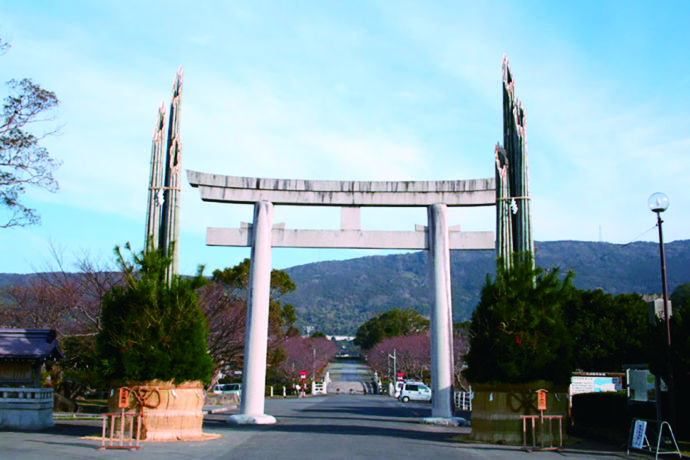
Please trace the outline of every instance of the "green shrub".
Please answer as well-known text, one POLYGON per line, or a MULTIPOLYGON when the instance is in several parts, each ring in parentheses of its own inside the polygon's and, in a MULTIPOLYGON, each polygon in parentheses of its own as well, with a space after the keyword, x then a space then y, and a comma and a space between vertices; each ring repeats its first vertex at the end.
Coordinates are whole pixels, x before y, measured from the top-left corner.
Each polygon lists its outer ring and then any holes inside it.
POLYGON ((496 278, 493 282, 488 275, 481 293, 480 301, 472 316, 470 328, 470 350, 466 358, 468 367, 464 374, 471 383, 524 383, 537 380, 548 380, 558 384, 570 383, 572 347, 561 306, 572 296, 571 273, 561 280, 556 268, 544 273, 541 268, 533 268, 531 256, 514 257, 515 262, 513 268, 507 269, 498 261, 496 278))
POLYGON ((199 307, 195 290, 206 283, 201 267, 195 277, 185 279, 175 274, 168 285, 165 273, 171 261, 155 250, 132 255, 133 263, 127 263, 117 247, 118 261, 127 279, 126 285, 113 288, 102 300, 101 330, 97 338, 97 352, 104 378, 112 382, 144 381, 157 379, 179 383, 197 380, 207 383, 210 379, 213 362, 207 351, 208 330, 205 317, 199 307))

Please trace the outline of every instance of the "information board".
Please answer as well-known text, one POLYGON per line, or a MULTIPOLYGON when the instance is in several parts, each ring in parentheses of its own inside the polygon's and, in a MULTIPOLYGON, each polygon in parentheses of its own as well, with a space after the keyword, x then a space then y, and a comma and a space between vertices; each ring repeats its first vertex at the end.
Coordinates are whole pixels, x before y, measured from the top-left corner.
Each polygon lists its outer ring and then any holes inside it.
POLYGON ((634 425, 632 441, 631 442, 631 447, 637 449, 643 449, 644 445, 645 438, 646 432, 647 422, 643 420, 636 420, 634 425))
POLYGON ((606 392, 616 392, 622 390, 622 383, 620 377, 596 376, 571 376, 570 395, 587 393, 606 392))

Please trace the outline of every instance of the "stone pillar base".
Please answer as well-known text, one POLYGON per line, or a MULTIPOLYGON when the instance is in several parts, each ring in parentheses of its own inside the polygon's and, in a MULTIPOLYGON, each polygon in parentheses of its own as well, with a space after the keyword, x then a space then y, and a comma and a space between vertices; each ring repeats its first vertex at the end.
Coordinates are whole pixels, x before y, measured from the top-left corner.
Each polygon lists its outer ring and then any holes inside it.
POLYGON ((428 424, 446 426, 466 426, 468 421, 461 417, 428 417, 421 419, 421 423, 428 424))
POLYGON ((230 416, 227 420, 227 423, 231 424, 240 425, 256 425, 275 424, 277 420, 273 416, 264 414, 260 415, 253 415, 238 414, 230 416))

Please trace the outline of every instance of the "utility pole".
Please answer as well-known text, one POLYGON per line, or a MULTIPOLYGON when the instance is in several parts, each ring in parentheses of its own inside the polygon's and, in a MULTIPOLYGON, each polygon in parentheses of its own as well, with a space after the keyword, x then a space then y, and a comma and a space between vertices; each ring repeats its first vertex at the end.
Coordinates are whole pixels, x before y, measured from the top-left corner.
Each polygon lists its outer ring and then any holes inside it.
POLYGON ((393 397, 396 391, 397 375, 397 363, 396 350, 394 347, 394 351, 393 355, 387 353, 387 364, 390 373, 390 359, 393 358, 393 375, 390 379, 389 388, 389 392, 393 397))
POLYGON ((389 361, 392 357, 393 361, 393 376, 391 380, 394 381, 397 379, 397 363, 396 350, 394 347, 394 351, 393 355, 388 354, 388 357, 389 361))

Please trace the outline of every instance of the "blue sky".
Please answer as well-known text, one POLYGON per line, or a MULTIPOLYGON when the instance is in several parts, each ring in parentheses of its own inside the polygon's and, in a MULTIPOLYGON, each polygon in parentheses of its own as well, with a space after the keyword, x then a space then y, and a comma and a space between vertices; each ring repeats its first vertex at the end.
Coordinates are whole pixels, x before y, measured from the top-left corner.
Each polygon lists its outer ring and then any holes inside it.
MULTIPOLYGON (((52 245, 70 269, 80 256, 109 264, 115 244, 143 245, 147 184, 152 130, 160 101, 168 103, 173 75, 180 64, 185 71, 181 127, 184 169, 243 176, 319 179, 433 180, 493 177, 493 147, 501 138, 501 63, 504 52, 510 57, 518 95, 526 110, 535 240, 600 240, 624 244, 644 233, 642 240, 655 240, 654 216, 647 208, 647 197, 658 190, 668 194, 671 204, 664 216, 666 241, 690 238, 690 117, 689 4, 685 2, 328 2, 96 2, 0 1, 0 36, 13 46, 0 60, 0 80, 29 77, 57 93, 61 101, 56 120, 61 132, 44 141, 54 157, 64 162, 56 174, 62 188, 55 194, 30 189, 24 201, 42 214, 41 226, 0 230, 0 272, 29 272, 50 268, 52 245)), ((233 265, 249 255, 247 248, 206 248, 206 226, 234 226, 251 219, 251 207, 203 203, 186 182, 182 192, 181 272, 191 274, 200 263, 212 269, 233 265)), ((409 230, 426 221, 424 209, 391 210, 365 209, 361 221, 365 229, 409 230)), ((338 228, 337 208, 278 208, 275 219, 291 228, 338 228)), ((313 261, 348 258, 384 252, 274 249, 274 267, 283 268, 313 261)), ((453 209, 450 223, 466 230, 494 230, 494 209, 453 209)))

